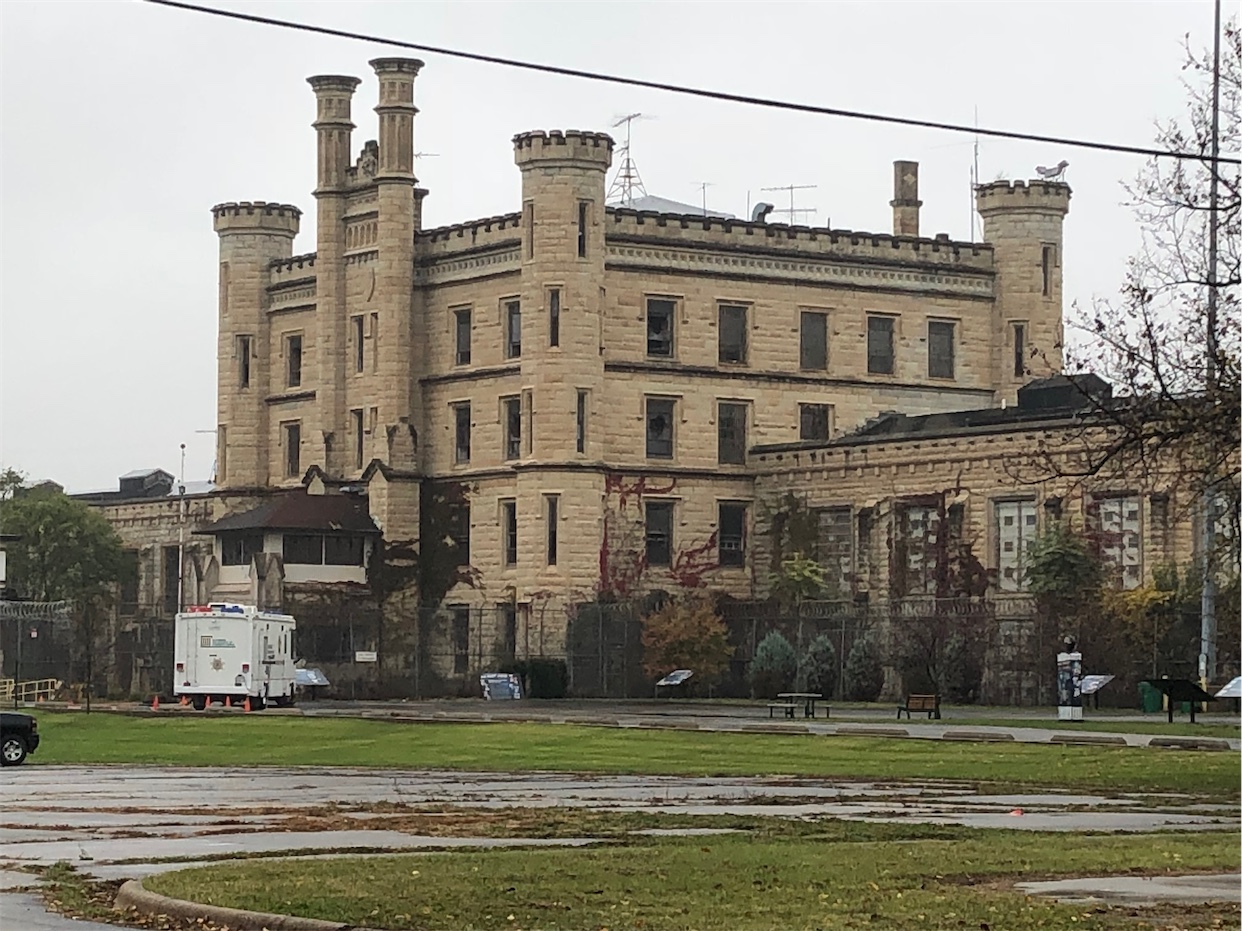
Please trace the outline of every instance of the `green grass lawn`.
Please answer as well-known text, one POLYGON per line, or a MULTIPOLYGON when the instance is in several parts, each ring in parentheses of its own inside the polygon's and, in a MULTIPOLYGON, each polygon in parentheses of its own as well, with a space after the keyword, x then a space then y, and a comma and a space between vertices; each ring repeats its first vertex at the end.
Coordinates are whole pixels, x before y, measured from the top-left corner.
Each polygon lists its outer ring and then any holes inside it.
MULTIPOLYGON (((902 839, 902 826, 864 825, 852 838, 765 840, 736 836, 670 840, 586 849, 502 850, 288 862, 255 861, 173 872, 149 878, 144 885, 162 894, 215 904, 395 929, 542 929, 548 931, 595 929, 732 929, 764 931, 822 928, 1002 928, 1012 931, 1041 928, 1141 928, 1129 910, 1062 905, 1013 893, 1008 887, 1010 879, 1079 874, 1188 872, 1239 868, 1239 836, 1235 833, 1133 835, 1125 836, 982 831, 954 840, 902 839)), ((1209 919, 1236 919, 1236 909, 1220 908, 1209 919)))
POLYGON ((871 779, 943 779, 1008 785, 1057 786, 1110 791, 1174 791, 1233 798, 1239 796, 1239 755, 1232 753, 1018 744, 989 744, 852 737, 827 737, 673 731, 645 731, 543 724, 406 724, 377 721, 248 715, 135 717, 122 715, 42 712, 39 721, 43 742, 31 762, 74 764, 132 763, 174 765, 326 765, 508 771, 557 771, 705 775, 779 775, 871 779))

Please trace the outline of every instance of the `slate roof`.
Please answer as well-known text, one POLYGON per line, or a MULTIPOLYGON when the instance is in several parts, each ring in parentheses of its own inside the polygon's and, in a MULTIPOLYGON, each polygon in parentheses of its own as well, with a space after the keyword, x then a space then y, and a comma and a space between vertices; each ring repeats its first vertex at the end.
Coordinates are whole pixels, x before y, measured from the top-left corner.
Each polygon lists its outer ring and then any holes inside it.
POLYGON ((365 498, 339 494, 311 495, 300 489, 275 494, 253 509, 229 515, 193 532, 197 535, 214 535, 231 531, 260 530, 302 531, 328 533, 380 534, 379 530, 371 519, 365 498))

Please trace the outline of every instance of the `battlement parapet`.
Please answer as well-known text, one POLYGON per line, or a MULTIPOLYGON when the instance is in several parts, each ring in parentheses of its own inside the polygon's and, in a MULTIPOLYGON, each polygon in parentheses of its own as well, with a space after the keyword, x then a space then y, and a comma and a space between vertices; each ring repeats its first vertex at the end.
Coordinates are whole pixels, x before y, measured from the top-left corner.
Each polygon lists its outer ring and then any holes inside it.
POLYGON ((298 280, 315 274, 315 265, 317 253, 308 253, 286 258, 273 259, 268 265, 269 275, 269 284, 274 285, 291 280, 298 280))
POLYGON ((1072 190, 1066 183, 1039 180, 1019 181, 998 181, 976 186, 976 203, 978 211, 986 218, 990 214, 1006 212, 1021 212, 1058 213, 1063 216, 1068 213, 1072 190))
POLYGON ((611 164, 614 141, 609 134, 575 130, 534 131, 517 134, 513 138, 516 164, 523 169, 538 164, 550 167, 588 167, 606 171, 611 164))
POLYGON ((302 211, 295 205, 261 202, 230 202, 215 205, 212 209, 215 231, 221 234, 239 232, 295 236, 299 230, 302 211))
POLYGON ((416 250, 420 256, 432 257, 509 242, 518 237, 522 218, 520 213, 512 213, 418 232, 415 238, 416 250))
POLYGON ((609 241, 638 240, 661 240, 665 242, 731 250, 760 249, 767 251, 775 250, 817 257, 834 257, 907 264, 950 266, 988 272, 993 271, 993 248, 988 243, 953 242, 942 234, 934 238, 902 237, 893 235, 709 217, 675 215, 609 207, 606 211, 608 221, 605 235, 609 241))

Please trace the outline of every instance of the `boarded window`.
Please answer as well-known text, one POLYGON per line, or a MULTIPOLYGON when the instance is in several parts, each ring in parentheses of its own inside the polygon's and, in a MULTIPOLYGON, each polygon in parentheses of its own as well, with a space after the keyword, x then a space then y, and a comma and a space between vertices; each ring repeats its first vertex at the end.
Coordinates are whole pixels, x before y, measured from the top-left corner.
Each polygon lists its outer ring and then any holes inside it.
POLYGON ((718 561, 720 566, 741 567, 745 565, 745 532, 747 505, 740 503, 720 503, 718 511, 718 561))
POLYGON ((467 403, 454 404, 455 438, 455 462, 459 464, 469 463, 471 458, 471 405, 467 403))
POLYGON ((673 433, 675 402, 670 399, 648 398, 646 402, 646 454, 648 458, 673 459, 674 440, 673 433))
POLYGON ((800 342, 800 368, 804 370, 824 371, 827 367, 827 315, 824 313, 803 311, 801 315, 800 342))
POLYGON ((519 300, 505 302, 505 334, 506 338, 505 347, 506 358, 511 359, 521 358, 521 306, 519 300))
POLYGON ((468 309, 461 309, 454 312, 455 322, 455 364, 460 365, 467 365, 471 363, 472 354, 471 350, 472 346, 472 311, 468 309))
POLYGON ((717 425, 718 429, 718 462, 722 464, 746 464, 746 431, 748 406, 744 404, 723 402, 718 405, 717 425))
POLYGON ((673 356, 673 333, 676 302, 671 300, 650 298, 647 302, 646 318, 647 328, 647 356, 668 358, 673 356))
POLYGON ((822 404, 799 404, 799 433, 801 441, 827 441, 830 437, 830 405, 822 404))
POLYGON ((1027 590, 1024 570, 1027 551, 1036 538, 1037 518, 1035 501, 997 501, 994 507, 995 522, 994 535, 996 544, 997 588, 1004 592, 1017 592, 1027 590))
POLYGON ((894 319, 890 317, 871 316, 867 317, 867 371, 871 374, 882 374, 891 375, 894 371, 894 319))
POLYGON ((645 503, 645 528, 647 564, 653 566, 671 566, 673 507, 671 502, 650 502, 645 503))
POLYGON ((900 575, 895 588, 899 595, 935 595, 937 591, 937 581, 939 554, 938 538, 941 529, 939 511, 936 507, 917 505, 906 505, 899 510, 898 531, 895 552, 899 560, 898 567, 900 575))
POLYGON ((507 567, 516 566, 518 557, 518 531, 516 502, 512 500, 501 502, 502 526, 503 564, 507 567))
POLYGON ((928 321, 928 373, 931 378, 953 378, 955 368, 954 347, 955 323, 947 321, 928 321))
POLYGON ((522 406, 520 397, 511 397, 503 400, 502 405, 504 425, 504 456, 506 460, 512 460, 520 458, 522 445, 522 406))
POLYGON ((722 363, 744 364, 747 360, 747 325, 748 307, 736 305, 720 305, 719 312, 718 360, 722 363))

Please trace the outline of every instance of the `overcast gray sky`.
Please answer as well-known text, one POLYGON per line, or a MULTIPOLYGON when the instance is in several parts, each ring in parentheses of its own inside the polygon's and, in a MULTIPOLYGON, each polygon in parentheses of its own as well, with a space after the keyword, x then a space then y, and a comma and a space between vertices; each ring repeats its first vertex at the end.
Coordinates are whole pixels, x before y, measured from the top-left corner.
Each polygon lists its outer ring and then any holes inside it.
MULTIPOLYGON (((366 61, 399 49, 215 19, 129 0, 0 2, 2 41, 2 251, 0 463, 78 490, 115 487, 116 476, 138 467, 179 468, 179 443, 187 444, 186 478, 210 477, 215 406, 216 249, 209 208, 228 199, 295 203, 307 213, 295 252, 315 249, 313 96, 304 78, 322 72, 363 77, 355 102, 356 144, 375 136, 375 83, 366 61)), ((1182 37, 1209 46, 1213 5, 1207 0, 1156 2, 713 2, 413 2, 204 0, 211 5, 492 54, 830 106, 965 123, 1001 128, 1144 145, 1151 141, 1153 119, 1181 113, 1182 37)), ((519 209, 519 183, 509 139, 517 131, 560 128, 607 130, 619 116, 638 110, 654 118, 635 124, 634 154, 649 193, 695 203, 706 180, 708 207, 741 215, 763 186, 814 184, 798 198, 817 226, 888 232, 893 159, 921 162, 922 231, 969 238, 971 139, 958 135, 756 109, 423 55, 426 65, 416 84, 416 143, 419 177, 430 190, 424 224, 442 225, 519 209)), ((1066 227, 1065 302, 1115 293, 1137 236, 1118 183, 1139 170, 1141 158, 984 139, 980 154, 982 179, 1031 177, 1034 167, 1067 159, 1074 196, 1066 227)))

